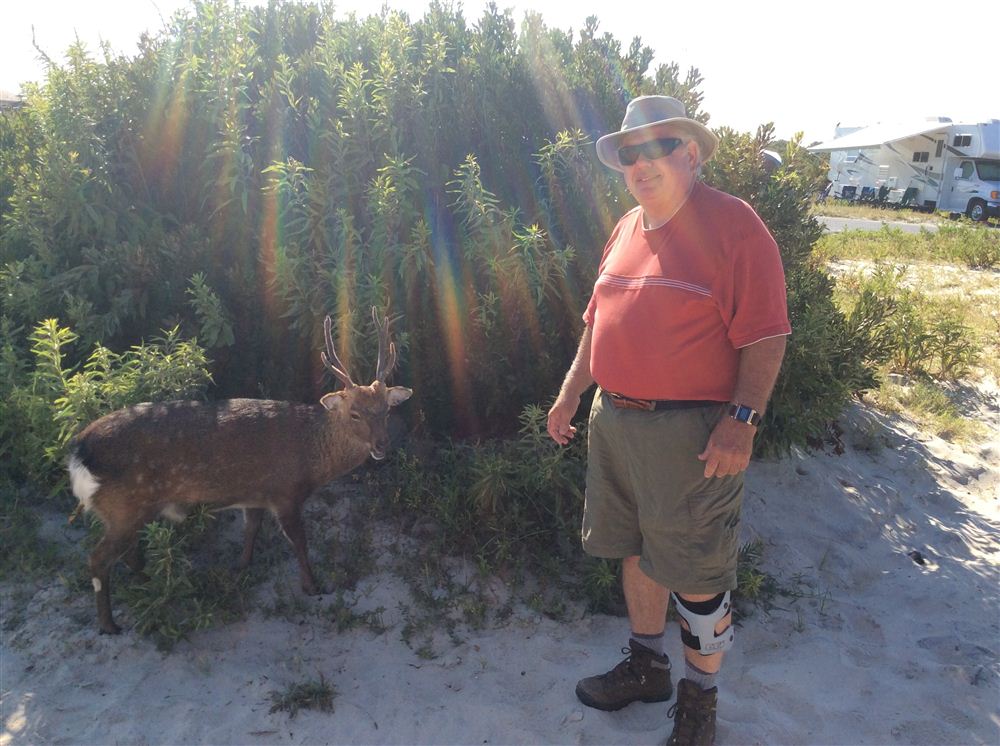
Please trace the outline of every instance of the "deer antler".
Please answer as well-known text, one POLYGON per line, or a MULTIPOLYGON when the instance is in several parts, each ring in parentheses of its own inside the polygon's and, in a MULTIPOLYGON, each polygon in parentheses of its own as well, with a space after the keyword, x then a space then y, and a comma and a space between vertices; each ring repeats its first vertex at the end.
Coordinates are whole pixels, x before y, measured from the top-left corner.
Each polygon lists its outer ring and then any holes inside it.
POLYGON ((372 317, 378 331, 379 341, 379 348, 376 372, 376 379, 384 384, 388 375, 394 367, 396 362, 396 349, 394 343, 389 341, 389 326, 391 322, 388 312, 381 322, 378 317, 377 307, 372 306, 372 317))
POLYGON ((352 380, 345 365, 341 362, 336 352, 331 334, 332 322, 331 317, 327 316, 324 321, 324 332, 326 347, 326 351, 321 352, 321 357, 324 364, 336 378, 343 382, 346 388, 352 388, 356 385, 352 380))

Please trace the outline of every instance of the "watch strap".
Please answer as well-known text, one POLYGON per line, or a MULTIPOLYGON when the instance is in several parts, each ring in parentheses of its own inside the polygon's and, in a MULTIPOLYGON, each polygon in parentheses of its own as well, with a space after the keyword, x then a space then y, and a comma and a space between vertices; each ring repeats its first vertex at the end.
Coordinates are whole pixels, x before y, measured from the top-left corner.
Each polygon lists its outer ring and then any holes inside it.
POLYGON ((737 403, 732 403, 728 411, 729 416, 738 421, 754 426, 759 426, 761 419, 760 413, 756 410, 749 406, 737 403))

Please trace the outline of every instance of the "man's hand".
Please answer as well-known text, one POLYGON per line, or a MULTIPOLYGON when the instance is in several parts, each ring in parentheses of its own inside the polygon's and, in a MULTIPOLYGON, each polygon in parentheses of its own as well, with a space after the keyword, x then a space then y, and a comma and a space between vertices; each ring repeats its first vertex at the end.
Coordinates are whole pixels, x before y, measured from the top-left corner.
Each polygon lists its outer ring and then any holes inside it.
POLYGON ((720 477, 738 474, 747 468, 751 455, 756 427, 736 420, 731 417, 724 415, 715 426, 704 451, 698 455, 699 459, 706 462, 704 473, 705 478, 720 477))
POLYGON ((580 397, 573 398, 560 395, 548 413, 547 426, 547 431, 554 441, 561 445, 567 445, 576 433, 576 428, 569 423, 579 407, 580 397))

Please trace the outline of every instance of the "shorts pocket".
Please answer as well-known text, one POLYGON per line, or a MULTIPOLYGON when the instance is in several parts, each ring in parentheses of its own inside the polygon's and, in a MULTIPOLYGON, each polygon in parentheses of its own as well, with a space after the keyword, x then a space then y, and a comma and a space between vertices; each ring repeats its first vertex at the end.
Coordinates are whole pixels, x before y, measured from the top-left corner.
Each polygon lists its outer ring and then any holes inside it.
POLYGON ((689 515, 695 526, 708 526, 716 524, 721 521, 723 525, 738 524, 742 493, 742 474, 729 477, 708 479, 703 489, 693 490, 687 497, 689 515))

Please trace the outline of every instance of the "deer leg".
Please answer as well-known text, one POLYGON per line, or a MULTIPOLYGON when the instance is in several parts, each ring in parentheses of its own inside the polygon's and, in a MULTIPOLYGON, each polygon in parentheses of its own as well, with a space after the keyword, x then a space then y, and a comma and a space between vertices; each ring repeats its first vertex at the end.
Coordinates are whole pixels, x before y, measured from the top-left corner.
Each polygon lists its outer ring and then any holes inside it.
POLYGON ((133 573, 139 575, 143 574, 145 565, 145 560, 137 535, 136 539, 126 551, 123 557, 123 560, 133 573))
POLYGON ((264 509, 260 508, 245 508, 243 511, 245 523, 244 534, 244 542, 242 554, 238 566, 240 570, 245 570, 249 565, 252 559, 255 541, 263 519, 264 513, 264 509))
POLYGON ((319 595, 320 591, 314 578, 308 558, 305 533, 301 522, 300 505, 294 505, 291 509, 277 515, 277 519, 283 532, 292 545, 300 568, 302 590, 308 595, 319 595))
POLYGON ((89 563, 97 606, 99 626, 102 634, 119 634, 122 630, 113 620, 110 598, 110 569, 116 560, 129 550, 130 545, 137 540, 136 532, 130 528, 128 531, 113 531, 108 529, 91 554, 89 563))

